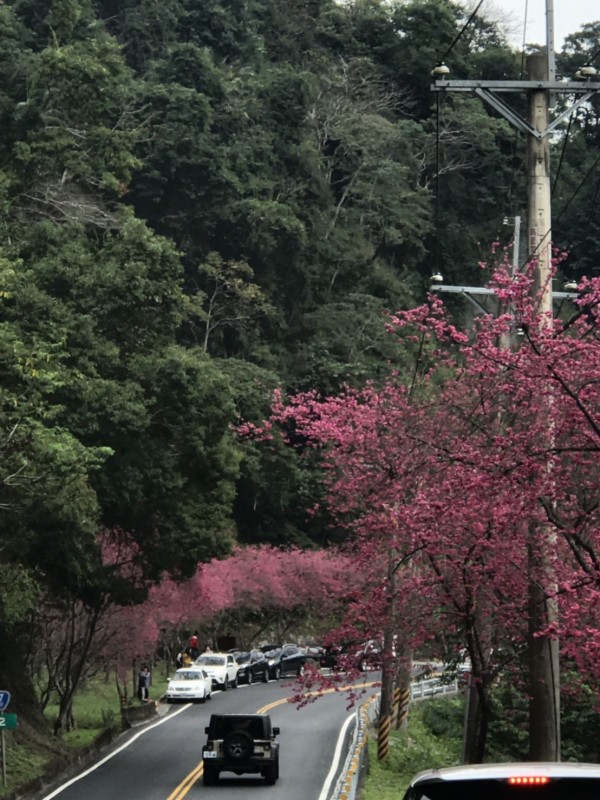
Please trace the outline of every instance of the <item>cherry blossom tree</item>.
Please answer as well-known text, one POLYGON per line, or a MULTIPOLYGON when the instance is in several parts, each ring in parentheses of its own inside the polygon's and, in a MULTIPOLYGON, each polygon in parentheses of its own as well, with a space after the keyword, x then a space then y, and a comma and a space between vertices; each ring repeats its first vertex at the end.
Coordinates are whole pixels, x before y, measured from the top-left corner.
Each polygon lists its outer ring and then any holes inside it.
POLYGON ((238 637, 245 635, 248 644, 264 636, 282 638, 294 625, 303 631, 317 618, 325 621, 320 624, 331 626, 332 621, 340 617, 342 598, 357 581, 347 556, 331 551, 305 551, 298 548, 281 549, 269 546, 254 547, 236 547, 229 558, 199 564, 192 578, 185 582, 177 581, 166 575, 156 584, 149 587, 146 601, 141 604, 113 608, 112 613, 105 616, 103 631, 106 643, 103 650, 103 659, 127 665, 154 652, 163 632, 197 629, 207 642, 233 630, 238 637))
MULTIPOLYGON (((377 635, 392 626, 415 645, 451 633, 470 658, 480 707, 479 736, 472 758, 483 758, 490 712, 489 687, 518 651, 561 635, 564 653, 585 639, 577 625, 577 598, 599 585, 598 452, 600 445, 600 361, 599 322, 600 280, 583 280, 571 316, 547 320, 538 314, 531 269, 515 276, 506 264, 499 265, 490 282, 503 313, 479 316, 468 334, 454 327, 439 297, 432 295, 426 305, 392 316, 389 331, 418 350, 417 368, 411 382, 392 371, 385 382, 324 399, 310 392, 286 401, 275 396, 272 417, 263 427, 244 426, 240 433, 268 439, 282 430, 293 446, 320 449, 328 492, 327 501, 336 519, 352 532, 351 549, 364 576, 371 576, 371 588, 349 608, 344 627, 377 635), (530 556, 533 542, 545 555, 537 569, 530 556), (547 614, 549 604, 560 605, 561 618, 547 614)), ((598 614, 588 609, 585 630, 598 630, 598 614)), ((585 637, 587 657, 596 652, 598 636, 585 637)), ((592 656, 585 659, 595 680, 600 676, 592 656)))
POLYGON ((116 687, 122 702, 127 702, 129 678, 141 661, 154 662, 158 648, 169 633, 181 641, 181 632, 198 628, 209 641, 230 630, 245 632, 249 643, 266 634, 282 636, 295 625, 304 632, 318 618, 324 626, 341 616, 341 602, 347 587, 356 583, 347 556, 331 551, 304 551, 298 548, 236 547, 229 558, 198 564, 192 579, 182 582, 165 573, 157 583, 149 583, 143 576, 136 541, 124 531, 101 531, 98 537, 100 572, 89 584, 87 600, 75 599, 66 592, 61 596, 49 594, 43 597, 32 624, 37 644, 26 667, 38 689, 43 707, 56 694, 59 699, 59 712, 55 727, 56 734, 74 727, 73 700, 80 687, 100 673, 114 671, 116 687))

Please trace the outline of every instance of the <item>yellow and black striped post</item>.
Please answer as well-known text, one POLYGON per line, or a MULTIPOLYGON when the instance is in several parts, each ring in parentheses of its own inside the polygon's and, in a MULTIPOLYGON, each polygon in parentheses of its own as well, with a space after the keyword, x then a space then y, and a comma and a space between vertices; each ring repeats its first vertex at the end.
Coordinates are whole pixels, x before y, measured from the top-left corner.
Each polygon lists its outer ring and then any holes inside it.
POLYGON ((408 714, 411 692, 410 694, 410 689, 403 688, 399 690, 400 694, 398 713, 396 721, 396 729, 401 729, 406 728, 408 721, 408 714))
POLYGON ((391 723, 393 727, 398 727, 398 717, 400 706, 401 695, 401 691, 400 687, 395 687, 393 691, 392 702, 392 706, 391 723))
POLYGON ((380 716, 378 731, 378 751, 377 756, 379 761, 386 760, 389 754, 389 743, 391 723, 391 715, 380 716))

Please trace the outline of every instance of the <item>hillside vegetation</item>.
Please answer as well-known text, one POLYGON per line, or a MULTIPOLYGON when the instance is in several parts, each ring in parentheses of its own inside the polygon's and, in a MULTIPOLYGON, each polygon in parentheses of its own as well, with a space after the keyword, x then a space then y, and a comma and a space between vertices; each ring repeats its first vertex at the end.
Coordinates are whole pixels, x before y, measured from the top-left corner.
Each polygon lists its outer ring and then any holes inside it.
MULTIPOLYGON (((60 695, 58 734, 67 728, 82 669, 70 663, 45 698, 34 687, 45 666, 39 609, 63 620, 86 609, 73 663, 83 664, 107 606, 132 606, 146 598, 148 586, 167 572, 176 580, 195 576, 199 563, 227 556, 236 544, 320 548, 343 541, 345 532, 328 517, 316 464, 277 441, 269 448, 235 434, 239 422, 265 419, 275 389, 333 394, 344 384, 359 388, 394 369, 409 376, 418 349, 411 339, 387 335, 386 312, 410 309, 425 298, 432 269, 439 269, 450 283, 481 283, 479 264, 495 241, 508 246, 512 230, 502 220, 524 211, 524 143, 511 126, 469 95, 433 96, 429 71, 446 51, 453 78, 520 79, 522 56, 511 49, 496 22, 478 17, 460 38, 467 14, 460 4, 447 1, 305 0, 8 0, 0 6, 0 196, 2 227, 0 246, 0 686, 10 687, 25 725, 16 736, 48 731, 42 707, 60 695), (111 533, 112 557, 106 559, 106 531, 111 533)), ((598 99, 592 100, 568 121, 551 145, 562 166, 553 190, 557 213, 554 242, 569 253, 561 268, 567 277, 592 276, 598 268, 598 99)), ((569 37, 558 64, 559 75, 570 76, 600 48, 599 22, 569 37)))

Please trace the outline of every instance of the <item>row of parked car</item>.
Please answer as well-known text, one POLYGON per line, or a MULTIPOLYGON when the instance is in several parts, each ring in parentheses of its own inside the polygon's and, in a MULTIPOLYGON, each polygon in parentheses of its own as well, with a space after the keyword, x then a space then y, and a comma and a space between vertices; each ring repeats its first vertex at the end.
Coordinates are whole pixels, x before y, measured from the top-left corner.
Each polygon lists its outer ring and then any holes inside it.
POLYGON ((211 697, 212 691, 217 688, 224 692, 229 688, 236 688, 241 683, 267 682, 285 677, 297 677, 304 673, 307 663, 319 666, 323 648, 302 648, 294 644, 276 645, 270 644, 247 651, 233 650, 227 653, 204 653, 198 657, 192 665, 178 670, 168 684, 166 695, 167 702, 174 702, 178 700, 204 702, 211 697))
POLYGON ((382 663, 382 645, 375 639, 359 643, 355 642, 339 646, 322 647, 314 645, 302 647, 295 644, 287 644, 280 646, 270 644, 250 651, 231 651, 238 666, 238 681, 251 683, 255 680, 279 679, 281 677, 302 675, 307 664, 330 669, 356 669, 364 671, 381 669, 382 663))

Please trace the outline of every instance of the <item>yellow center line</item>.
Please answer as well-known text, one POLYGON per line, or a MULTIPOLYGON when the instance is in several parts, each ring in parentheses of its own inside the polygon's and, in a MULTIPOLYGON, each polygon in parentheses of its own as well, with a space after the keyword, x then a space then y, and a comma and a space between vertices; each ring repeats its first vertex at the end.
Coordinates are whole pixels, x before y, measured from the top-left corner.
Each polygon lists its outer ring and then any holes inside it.
MULTIPOLYGON (((182 781, 168 797, 167 800, 182 800, 188 793, 196 781, 203 775, 205 762, 201 761, 182 781)), ((376 682, 370 682, 339 687, 322 690, 318 690, 307 694, 309 697, 350 690, 358 686, 363 687, 370 687, 374 686, 376 682)), ((280 705, 288 703, 288 698, 283 698, 272 702, 260 708, 256 713, 263 714, 280 705)))

